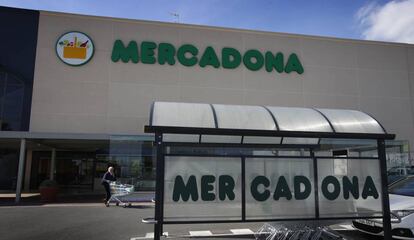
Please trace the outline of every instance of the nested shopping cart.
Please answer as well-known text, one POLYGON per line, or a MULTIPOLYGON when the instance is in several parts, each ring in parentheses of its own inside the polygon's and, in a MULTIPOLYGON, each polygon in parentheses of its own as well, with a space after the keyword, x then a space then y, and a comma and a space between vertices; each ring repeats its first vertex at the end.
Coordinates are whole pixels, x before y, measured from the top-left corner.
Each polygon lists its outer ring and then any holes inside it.
POLYGON ((119 183, 117 182, 111 182, 110 185, 111 198, 106 202, 106 206, 109 207, 112 200, 113 201, 114 201, 117 207, 121 204, 125 209, 127 206, 131 206, 131 202, 120 200, 124 197, 134 192, 134 186, 132 185, 119 183))

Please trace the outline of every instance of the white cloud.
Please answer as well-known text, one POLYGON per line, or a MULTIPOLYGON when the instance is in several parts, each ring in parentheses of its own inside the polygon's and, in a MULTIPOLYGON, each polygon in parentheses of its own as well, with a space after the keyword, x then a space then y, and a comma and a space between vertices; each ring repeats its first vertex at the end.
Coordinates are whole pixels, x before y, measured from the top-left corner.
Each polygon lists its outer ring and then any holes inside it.
POLYGON ((410 43, 414 44, 414 0, 393 0, 381 6, 372 2, 360 8, 356 14, 356 17, 360 25, 362 31, 362 35, 365 39, 372 40, 399 42, 410 43))

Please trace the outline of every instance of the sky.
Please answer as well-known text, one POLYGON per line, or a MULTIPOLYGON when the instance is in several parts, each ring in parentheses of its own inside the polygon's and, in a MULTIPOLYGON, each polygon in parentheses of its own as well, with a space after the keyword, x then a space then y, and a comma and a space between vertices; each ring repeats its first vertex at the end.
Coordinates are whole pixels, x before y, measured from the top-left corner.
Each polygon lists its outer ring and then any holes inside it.
POLYGON ((163 0, 58 0, 0 0, 0 5, 13 7, 92 15, 168 22, 248 29, 333 37, 410 43, 414 44, 414 0, 163 0))

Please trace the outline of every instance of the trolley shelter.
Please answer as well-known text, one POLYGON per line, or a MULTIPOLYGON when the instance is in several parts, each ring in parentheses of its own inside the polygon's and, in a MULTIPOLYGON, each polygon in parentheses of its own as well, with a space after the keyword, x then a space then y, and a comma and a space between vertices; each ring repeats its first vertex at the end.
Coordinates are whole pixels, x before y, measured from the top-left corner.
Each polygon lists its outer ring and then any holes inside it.
POLYGON ((250 222, 272 222, 359 219, 382 219, 385 239, 391 239, 391 219, 387 187, 385 141, 395 139, 395 134, 388 134, 379 122, 369 115, 360 111, 350 110, 275 107, 269 106, 248 106, 163 102, 154 102, 150 114, 150 125, 145 127, 145 132, 155 134, 155 144, 157 153, 156 178, 155 218, 145 220, 155 224, 154 239, 160 239, 163 233, 163 224, 223 223, 250 222))

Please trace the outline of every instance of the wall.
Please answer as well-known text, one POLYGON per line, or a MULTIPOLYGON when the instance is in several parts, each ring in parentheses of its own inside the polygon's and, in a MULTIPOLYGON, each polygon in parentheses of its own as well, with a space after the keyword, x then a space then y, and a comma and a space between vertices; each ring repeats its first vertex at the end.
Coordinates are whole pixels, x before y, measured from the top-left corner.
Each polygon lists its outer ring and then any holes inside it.
POLYGON ((41 12, 40 17, 37 55, 30 130, 45 132, 125 133, 130 134, 139 134, 143 132, 143 126, 148 123, 150 105, 154 101, 170 101, 282 106, 354 109, 365 111, 378 119, 390 133, 396 133, 398 139, 409 139, 413 143, 414 129, 413 122, 414 46, 405 44, 394 44, 272 33, 203 27, 185 25, 102 18, 41 12), (131 40, 142 41, 169 42, 176 46, 186 43, 194 44, 201 50, 208 46, 213 46, 217 51, 224 47, 233 47, 242 52, 252 48, 264 51, 283 52, 285 56, 296 52, 304 67, 304 74, 267 73, 264 69, 254 72, 242 66, 235 69, 188 67, 177 64, 173 66, 156 64, 150 65, 117 62, 113 63, 110 58, 113 44, 116 39, 120 39, 127 43, 131 40), (89 35, 94 41, 96 50, 93 59, 82 67, 72 67, 64 64, 56 56, 54 47, 57 39, 61 34, 71 30, 82 31, 89 35))

